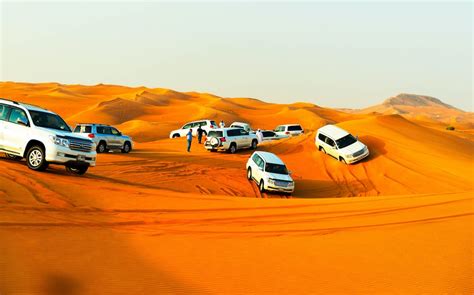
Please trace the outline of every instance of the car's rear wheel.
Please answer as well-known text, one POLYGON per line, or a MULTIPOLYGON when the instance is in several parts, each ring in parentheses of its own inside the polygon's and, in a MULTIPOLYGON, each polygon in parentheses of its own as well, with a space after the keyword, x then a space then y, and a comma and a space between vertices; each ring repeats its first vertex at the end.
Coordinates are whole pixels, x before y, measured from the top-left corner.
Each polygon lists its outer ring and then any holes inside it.
POLYGON ((347 164, 347 163, 343 157, 340 157, 340 161, 345 164, 347 164))
POLYGON ((99 143, 96 150, 98 154, 99 153, 103 153, 107 151, 107 146, 105 142, 102 141, 100 142, 99 143))
POLYGON ((181 136, 179 134, 175 134, 171 137, 173 138, 177 138, 181 136))
POLYGON ((27 155, 27 166, 31 169, 37 171, 43 171, 48 168, 48 164, 45 158, 45 152, 43 147, 38 145, 34 145, 28 150, 27 155))
POLYGON ((67 165, 66 168, 66 170, 70 173, 78 175, 84 175, 87 171, 89 167, 84 165, 84 166, 67 165))
POLYGON ((252 171, 250 167, 249 167, 247 171, 247 176, 248 180, 252 180, 252 171))
POLYGON ((265 192, 264 182, 262 179, 259 184, 259 189, 261 193, 265 192))
POLYGON ((131 150, 131 146, 130 142, 125 142, 123 147, 121 151, 123 152, 121 153, 129 153, 131 150))
POLYGON ((8 159, 15 160, 20 160, 23 158, 21 157, 13 154, 9 154, 7 153, 5 154, 8 159))
POLYGON ((254 139, 253 141, 252 139, 251 149, 255 150, 257 148, 258 142, 258 141, 254 139))
POLYGON ((324 148, 322 147, 319 149, 325 154, 327 154, 324 148))
POLYGON ((235 154, 237 150, 237 147, 235 143, 232 143, 230 146, 229 151, 231 154, 235 154))

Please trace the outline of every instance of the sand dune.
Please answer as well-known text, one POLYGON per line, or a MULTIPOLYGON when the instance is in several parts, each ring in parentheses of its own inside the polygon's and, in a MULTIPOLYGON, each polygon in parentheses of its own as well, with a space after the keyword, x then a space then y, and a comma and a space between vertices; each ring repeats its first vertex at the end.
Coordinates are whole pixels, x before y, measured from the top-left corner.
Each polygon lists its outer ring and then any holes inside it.
POLYGON ((1 82, 0 96, 45 106, 59 113, 71 124, 81 121, 97 121, 113 124, 137 141, 136 148, 131 154, 112 153, 99 155, 97 166, 83 177, 69 175, 60 167, 52 167, 44 173, 33 172, 23 163, 0 158, 0 294, 186 294, 195 293, 270 294, 282 293, 289 294, 315 293, 326 294, 473 294, 473 261, 473 164, 474 140, 468 131, 447 131, 440 122, 396 114, 348 113, 305 103, 279 105, 248 98, 224 98, 209 94, 190 92, 182 93, 166 89, 107 85, 92 86, 1 82), (302 124, 307 129, 303 136, 262 144, 259 149, 277 153, 292 171, 296 182, 296 191, 291 199, 278 195, 260 194, 255 185, 246 179, 245 164, 252 151, 242 151, 237 154, 211 153, 194 142, 191 154, 186 153, 184 139, 167 139, 169 132, 187 121, 204 117, 217 120, 250 122, 254 127, 270 129, 279 124, 291 122, 302 124), (345 165, 316 150, 314 143, 315 130, 326 123, 336 124, 358 136, 370 148, 371 156, 356 165, 345 165))

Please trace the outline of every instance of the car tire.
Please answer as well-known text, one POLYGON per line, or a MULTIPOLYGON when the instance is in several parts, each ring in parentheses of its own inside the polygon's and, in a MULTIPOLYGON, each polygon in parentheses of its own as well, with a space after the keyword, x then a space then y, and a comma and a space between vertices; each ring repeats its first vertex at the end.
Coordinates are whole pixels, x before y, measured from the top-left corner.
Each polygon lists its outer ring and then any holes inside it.
POLYGON ((257 148, 258 142, 258 141, 254 139, 253 141, 252 139, 251 149, 254 150, 257 148))
POLYGON ((319 149, 325 154, 327 154, 324 148, 322 147, 319 149))
POLYGON ((72 174, 79 175, 84 175, 87 171, 89 167, 87 166, 81 166, 67 165, 66 168, 67 171, 72 174))
POLYGON ((105 142, 103 141, 99 142, 99 143, 96 150, 98 154, 99 153, 103 153, 107 152, 107 146, 105 142))
POLYGON ((248 180, 252 180, 252 171, 250 167, 247 169, 247 178, 248 180))
POLYGON ((215 149, 210 149, 210 152, 217 152, 217 150, 215 149))
POLYGON ((129 153, 132 149, 130 142, 125 142, 121 151, 123 153, 129 153))
POLYGON ((16 160, 18 161, 22 159, 22 157, 15 155, 7 153, 5 153, 6 157, 7 158, 11 160, 16 160))
POLYGON ((26 160, 28 168, 35 171, 43 171, 47 169, 48 165, 48 163, 45 158, 45 151, 43 147, 39 145, 32 145, 34 146, 30 147, 27 153, 26 160))
POLYGON ((171 137, 174 138, 178 138, 181 136, 179 134, 175 134, 171 137))
POLYGON ((344 158, 340 157, 340 161, 345 164, 347 164, 347 163, 344 158))
POLYGON ((262 194, 263 193, 265 192, 264 183, 263 179, 262 179, 259 184, 259 190, 262 194))
POLYGON ((232 154, 235 154, 237 150, 237 147, 235 143, 232 143, 229 148, 229 152, 232 154))

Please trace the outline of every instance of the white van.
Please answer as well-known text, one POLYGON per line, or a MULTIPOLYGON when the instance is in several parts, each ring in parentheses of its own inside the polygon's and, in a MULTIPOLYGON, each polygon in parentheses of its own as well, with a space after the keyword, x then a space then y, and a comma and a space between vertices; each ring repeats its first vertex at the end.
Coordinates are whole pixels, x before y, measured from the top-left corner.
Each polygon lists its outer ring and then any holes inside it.
POLYGON ((261 192, 268 191, 272 191, 281 192, 289 194, 293 193, 295 187, 294 182, 290 175, 290 173, 282 160, 273 153, 257 151, 253 153, 246 164, 247 172, 247 178, 256 182, 261 192))
POLYGON ((346 164, 351 164, 361 160, 369 155, 369 151, 366 145, 359 141, 357 137, 355 137, 346 131, 334 125, 327 125, 318 129, 315 140, 315 144, 318 150, 323 152, 346 164))

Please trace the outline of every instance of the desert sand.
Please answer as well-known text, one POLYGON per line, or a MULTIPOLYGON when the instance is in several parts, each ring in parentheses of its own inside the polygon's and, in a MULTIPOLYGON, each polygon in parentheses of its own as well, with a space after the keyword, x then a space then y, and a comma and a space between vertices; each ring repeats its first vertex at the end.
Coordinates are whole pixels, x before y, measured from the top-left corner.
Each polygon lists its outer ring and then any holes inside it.
MULTIPOLYGON (((81 177, 67 174, 62 166, 53 166, 44 173, 33 172, 23 163, 0 158, 0 294, 161 294, 165 293, 242 294, 280 293, 291 294, 470 294, 474 293, 473 231, 474 227, 474 184, 472 112, 447 122, 454 110, 446 106, 446 116, 425 118, 426 105, 420 110, 412 105, 401 114, 378 112, 346 112, 304 103, 280 105, 249 98, 223 98, 210 94, 154 88, 99 85, 95 86, 1 82, 0 96, 42 106, 58 113, 71 125, 81 122, 97 122, 113 124, 136 140, 135 150, 129 154, 99 154, 97 166, 81 177), (276 153, 285 161, 296 182, 296 190, 292 198, 259 193, 257 187, 246 179, 245 164, 252 151, 242 151, 235 155, 208 152, 194 141, 191 154, 186 153, 184 139, 168 139, 169 132, 188 121, 203 118, 231 121, 247 121, 255 127, 270 129, 282 123, 301 123, 307 132, 302 136, 264 144, 257 149, 276 153), (371 149, 370 157, 354 165, 347 166, 317 151, 314 145, 315 130, 326 123, 337 124, 358 136, 371 149), (456 126, 455 132, 444 129, 448 123, 456 126)), ((441 112, 442 106, 429 106, 441 112)))

